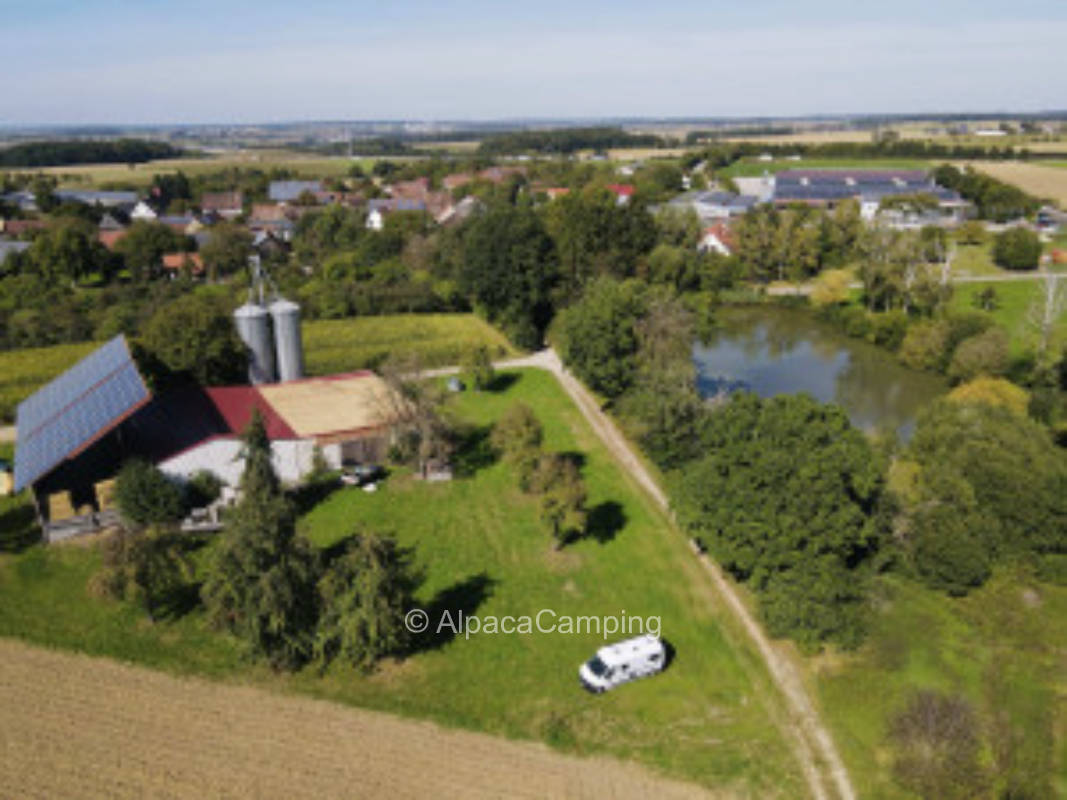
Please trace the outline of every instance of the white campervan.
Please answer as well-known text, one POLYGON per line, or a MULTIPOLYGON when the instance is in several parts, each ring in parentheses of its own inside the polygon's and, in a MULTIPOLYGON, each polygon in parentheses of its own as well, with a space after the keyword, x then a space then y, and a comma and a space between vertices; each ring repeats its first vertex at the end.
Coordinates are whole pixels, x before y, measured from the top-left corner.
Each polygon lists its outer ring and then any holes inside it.
POLYGON ((584 688, 595 693, 607 691, 625 682, 657 673, 665 667, 666 651, 664 644, 658 637, 648 634, 600 648, 594 657, 580 667, 579 678, 584 688))

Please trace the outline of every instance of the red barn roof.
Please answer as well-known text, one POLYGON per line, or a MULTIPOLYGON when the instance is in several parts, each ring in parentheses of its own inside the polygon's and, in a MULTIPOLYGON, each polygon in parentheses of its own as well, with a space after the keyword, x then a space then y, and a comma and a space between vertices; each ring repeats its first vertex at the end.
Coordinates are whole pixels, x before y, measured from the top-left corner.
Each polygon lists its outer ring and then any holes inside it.
POLYGON ((290 440, 300 438, 260 394, 256 388, 251 386, 235 386, 233 387, 210 387, 205 390, 212 403, 222 417, 231 433, 239 434, 245 430, 251 420, 254 408, 259 410, 265 422, 267 435, 270 440, 290 440))

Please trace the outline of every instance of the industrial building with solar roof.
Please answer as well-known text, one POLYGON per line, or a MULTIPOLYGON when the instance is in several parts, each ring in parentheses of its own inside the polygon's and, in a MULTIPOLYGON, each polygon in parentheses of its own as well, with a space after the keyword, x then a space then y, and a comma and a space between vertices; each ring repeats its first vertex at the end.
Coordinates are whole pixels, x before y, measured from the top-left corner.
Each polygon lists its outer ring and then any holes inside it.
POLYGON ((134 361, 125 338, 118 335, 18 405, 14 489, 30 488, 46 539, 52 541, 107 526, 118 520, 110 496, 113 479, 127 459, 146 458, 176 481, 183 482, 204 469, 215 474, 229 487, 236 487, 243 468, 239 436, 257 409, 264 419, 278 475, 284 482, 297 482, 312 470, 317 449, 333 468, 345 463, 379 461, 384 457, 405 405, 378 375, 367 371, 313 378, 299 377, 279 383, 223 387, 184 387, 153 396, 134 361))

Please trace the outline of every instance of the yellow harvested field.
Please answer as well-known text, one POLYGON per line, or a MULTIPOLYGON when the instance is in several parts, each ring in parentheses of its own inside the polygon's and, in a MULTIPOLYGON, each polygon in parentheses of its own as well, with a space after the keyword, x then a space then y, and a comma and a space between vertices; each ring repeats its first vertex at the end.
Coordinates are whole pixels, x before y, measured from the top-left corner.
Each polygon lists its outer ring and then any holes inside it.
POLYGON ((0 755, 0 796, 18 798, 334 798, 338 797, 533 798, 718 798, 699 787, 660 778, 640 767, 608 759, 587 759, 559 754, 542 745, 509 741, 356 709, 239 686, 179 678, 102 659, 35 648, 16 641, 0 639, 0 755))
POLYGON ((819 144, 842 143, 871 143, 871 131, 853 131, 837 130, 835 131, 815 131, 759 136, 724 137, 726 141, 737 142, 754 142, 772 144, 819 144))
MULTIPOLYGON (((658 158, 674 158, 686 155, 698 148, 694 147, 654 148, 614 148, 608 150, 608 157, 613 160, 624 161, 641 161, 658 158)), ((582 155, 592 155, 592 151, 584 151, 582 155)))
POLYGON ((968 163, 972 166, 1004 182, 1010 183, 1037 197, 1050 199, 1058 203, 1061 208, 1067 208, 1067 170, 1061 167, 1014 161, 977 161, 968 163))

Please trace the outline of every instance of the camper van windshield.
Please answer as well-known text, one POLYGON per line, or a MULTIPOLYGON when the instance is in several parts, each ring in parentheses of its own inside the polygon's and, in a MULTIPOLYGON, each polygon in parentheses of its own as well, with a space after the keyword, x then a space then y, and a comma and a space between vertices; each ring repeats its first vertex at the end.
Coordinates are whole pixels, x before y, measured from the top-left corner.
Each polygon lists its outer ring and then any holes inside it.
POLYGON ((607 667, 599 657, 595 656, 589 662, 589 667, 592 673, 598 677, 603 676, 607 669, 607 667))

